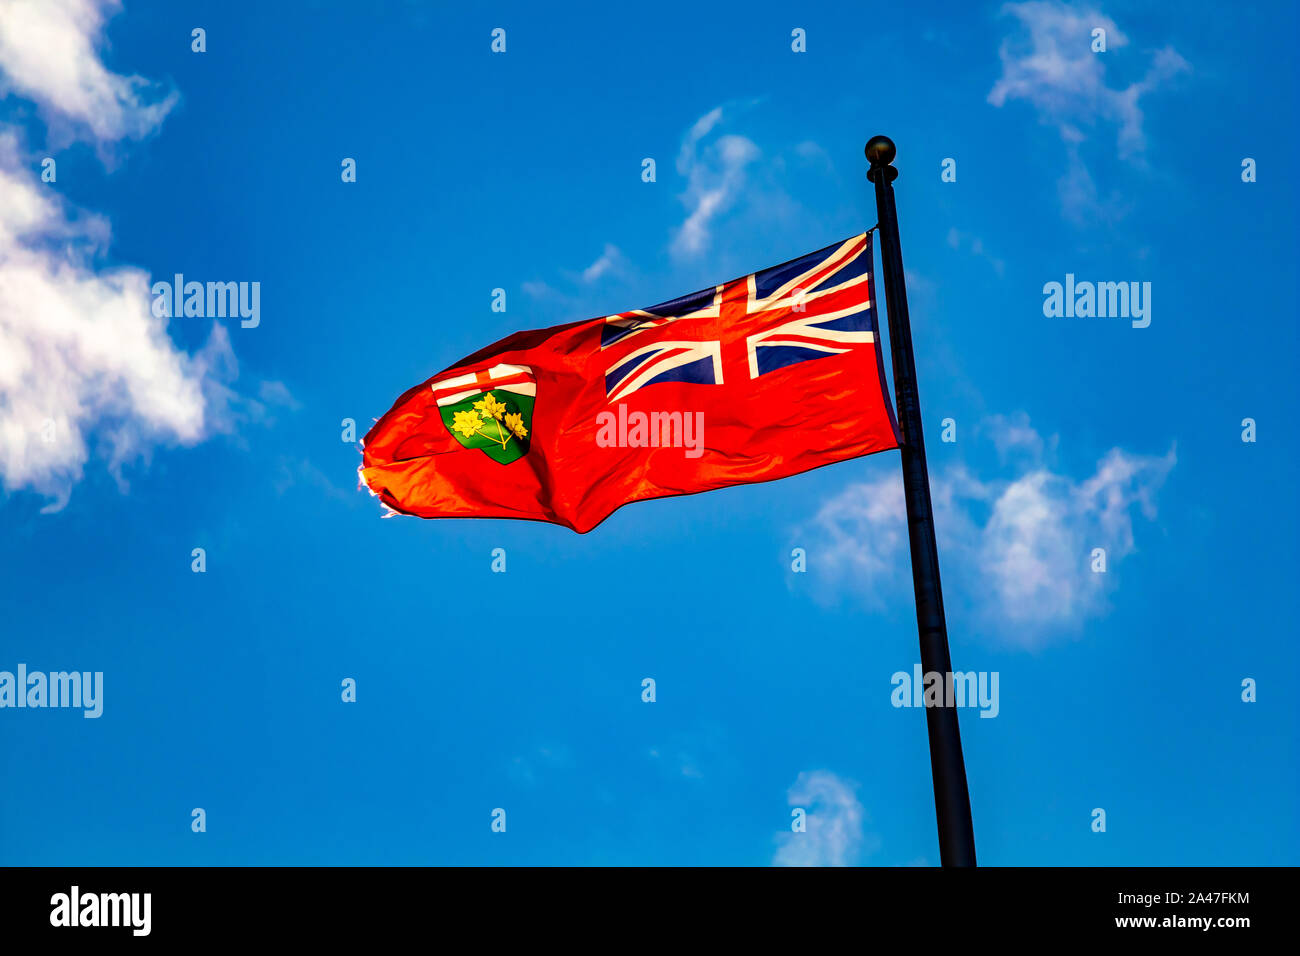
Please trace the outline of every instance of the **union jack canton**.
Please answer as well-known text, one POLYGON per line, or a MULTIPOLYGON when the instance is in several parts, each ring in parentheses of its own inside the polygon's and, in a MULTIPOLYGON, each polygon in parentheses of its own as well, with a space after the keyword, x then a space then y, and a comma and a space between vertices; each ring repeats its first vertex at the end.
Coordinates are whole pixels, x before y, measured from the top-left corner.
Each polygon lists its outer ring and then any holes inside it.
POLYGON ((871 290, 872 243, 868 232, 774 267, 648 308, 606 316, 601 331, 601 349, 608 361, 604 384, 609 403, 616 402, 643 388, 667 381, 711 385, 759 378, 802 363, 844 353, 863 346, 874 347, 877 329, 871 290))

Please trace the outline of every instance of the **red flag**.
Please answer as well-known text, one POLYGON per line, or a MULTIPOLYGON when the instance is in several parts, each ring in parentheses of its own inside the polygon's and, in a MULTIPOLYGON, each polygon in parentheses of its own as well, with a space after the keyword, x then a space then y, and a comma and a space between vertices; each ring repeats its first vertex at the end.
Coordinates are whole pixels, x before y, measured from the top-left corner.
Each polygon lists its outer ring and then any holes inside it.
POLYGON ((899 434, 885 388, 873 298, 871 237, 866 233, 784 264, 653 307, 509 336, 406 392, 365 436, 362 478, 393 511, 424 517, 505 517, 551 521, 585 534, 626 503, 781 478, 834 462, 899 447, 899 434))

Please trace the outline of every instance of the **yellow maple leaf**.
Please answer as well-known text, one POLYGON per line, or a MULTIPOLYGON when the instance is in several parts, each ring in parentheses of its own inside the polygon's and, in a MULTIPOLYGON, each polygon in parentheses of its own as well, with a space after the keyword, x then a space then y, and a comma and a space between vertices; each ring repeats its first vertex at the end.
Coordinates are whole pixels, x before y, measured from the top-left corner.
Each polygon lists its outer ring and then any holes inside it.
POLYGON ((478 410, 484 415, 497 420, 501 419, 506 410, 506 406, 489 393, 484 396, 480 401, 474 403, 474 408, 478 410))
POLYGON ((464 437, 469 438, 476 434, 483 424, 483 420, 478 413, 470 411, 456 411, 454 415, 453 430, 460 432, 464 437))
POLYGON ((528 433, 528 429, 523 423, 523 418, 521 413, 512 413, 504 415, 504 421, 506 426, 516 437, 521 438, 525 437, 528 433))

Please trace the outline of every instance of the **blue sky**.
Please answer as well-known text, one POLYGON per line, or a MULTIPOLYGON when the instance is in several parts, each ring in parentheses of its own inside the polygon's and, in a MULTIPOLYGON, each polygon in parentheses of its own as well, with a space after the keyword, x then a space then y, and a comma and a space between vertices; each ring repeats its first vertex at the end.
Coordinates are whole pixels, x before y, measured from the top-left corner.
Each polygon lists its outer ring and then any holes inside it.
POLYGON ((877 131, 899 144, 897 194, 955 668, 999 674, 998 716, 960 714, 979 856, 983 864, 1296 864, 1296 461, 1295 192, 1295 7, 1281 3, 1225 17, 1211 4, 909 4, 572 6, 562 13, 528 4, 240 4, 70 0, 0 10, 0 669, 103 671, 103 716, 53 709, 0 709, 0 861, 9 864, 936 864, 938 856, 923 712, 891 706, 891 676, 918 661, 896 452, 776 482, 626 507, 587 536, 532 522, 387 520, 356 484, 357 448, 341 439, 344 418, 363 432, 405 389, 505 334, 655 303, 822 247, 876 222, 861 147, 877 131), (149 285, 173 277, 261 283, 260 321, 150 316, 149 285), (1078 280, 1151 282, 1151 322, 1044 316, 1044 283, 1078 280), (790 833, 794 806, 808 810, 808 832, 790 833), (490 571, 492 549, 506 549, 507 573, 490 571), (1106 574, 1089 570, 1096 547, 1107 550, 1106 574))

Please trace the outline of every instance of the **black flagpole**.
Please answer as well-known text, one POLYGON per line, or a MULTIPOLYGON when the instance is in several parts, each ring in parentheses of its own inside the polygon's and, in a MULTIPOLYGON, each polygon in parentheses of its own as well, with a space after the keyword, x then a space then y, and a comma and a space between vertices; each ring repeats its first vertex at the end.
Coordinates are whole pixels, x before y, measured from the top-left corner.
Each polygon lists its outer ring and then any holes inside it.
MULTIPOLYGON (((864 147, 870 166, 867 176, 875 188, 897 410, 903 439, 901 454, 919 635, 922 672, 942 675, 945 688, 950 685, 951 668, 915 368, 892 181, 899 173, 892 165, 897 150, 888 137, 875 136, 864 147)), ((956 709, 952 706, 927 706, 926 711, 941 860, 943 866, 976 866, 973 827, 956 709)))

